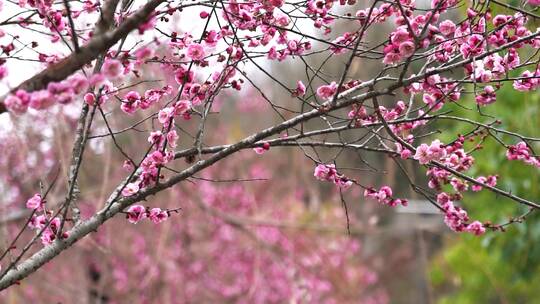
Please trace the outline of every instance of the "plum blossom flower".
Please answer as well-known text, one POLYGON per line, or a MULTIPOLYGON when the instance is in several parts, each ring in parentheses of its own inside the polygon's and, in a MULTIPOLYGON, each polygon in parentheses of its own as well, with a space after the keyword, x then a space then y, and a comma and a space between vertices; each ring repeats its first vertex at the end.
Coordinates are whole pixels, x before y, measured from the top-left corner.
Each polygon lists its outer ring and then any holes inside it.
POLYGON ((419 161, 420 164, 426 164, 433 160, 439 160, 446 156, 446 150, 442 147, 442 143, 438 140, 434 140, 429 146, 426 144, 421 144, 418 148, 417 146, 416 152, 413 158, 419 161))
POLYGON ((156 142, 158 146, 161 145, 161 144, 163 140, 163 135, 161 131, 159 130, 158 130, 150 133, 150 135, 147 140, 148 140, 148 142, 152 144, 156 144, 156 142))
POLYGON ((482 92, 476 96, 475 101, 476 99, 477 104, 484 106, 495 102, 496 100, 496 93, 494 88, 490 85, 489 85, 485 87, 484 88, 483 92, 482 92))
POLYGON ((342 177, 334 179, 334 182, 340 189, 345 190, 349 188, 353 185, 353 182, 345 177, 342 177))
POLYGON ((383 59, 383 63, 388 65, 393 64, 399 62, 402 58, 399 51, 399 48, 392 44, 386 46, 383 50, 383 51, 385 55, 383 59))
POLYGON ((437 202, 444 206, 451 201, 450 195, 449 194, 445 192, 442 192, 438 194, 436 198, 437 202))
POLYGON ((467 191, 468 187, 468 185, 466 182, 454 177, 450 181, 450 183, 456 192, 462 192, 467 191))
POLYGON ((129 222, 135 224, 147 216, 145 207, 140 205, 133 205, 128 208, 127 213, 127 218, 129 222))
POLYGON ((188 100, 180 100, 174 104, 174 114, 177 115, 182 115, 184 114, 191 109, 191 102, 188 100))
POLYGON ((14 95, 9 95, 4 101, 6 108, 15 114, 19 115, 24 113, 27 111, 30 100, 29 95, 26 91, 22 90, 18 90, 14 95))
POLYGON ((176 131, 177 130, 172 130, 168 132, 166 137, 167 139, 167 141, 170 147, 174 149, 177 145, 177 141, 179 137, 176 131))
POLYGON ((466 223, 469 219, 467 212, 463 209, 454 205, 453 202, 449 201, 443 207, 445 211, 445 216, 444 221, 448 227, 457 232, 464 231, 466 227, 466 223))
POLYGON ((437 200, 442 206, 445 216, 444 221, 447 226, 454 231, 459 232, 468 232, 473 234, 477 236, 481 235, 485 233, 485 228, 483 224, 478 221, 474 221, 471 223, 467 223, 469 219, 467 212, 463 209, 455 205, 451 200, 451 196, 444 192, 437 195, 437 200))
POLYGON ((417 147, 416 152, 414 156, 414 159, 418 160, 420 164, 426 164, 431 160, 428 152, 429 150, 429 146, 426 144, 421 144, 421 145, 417 147))
POLYGON ((525 142, 521 141, 515 145, 508 146, 506 154, 508 160, 520 160, 526 163, 540 168, 540 157, 535 157, 534 155, 525 142))
POLYGON ((456 25, 450 20, 445 20, 439 24, 439 30, 443 35, 448 36, 452 35, 455 31, 456 29, 456 25))
POLYGON ((404 199, 393 198, 393 193, 392 189, 388 186, 382 186, 378 191, 373 188, 369 188, 365 189, 364 193, 364 197, 368 198, 372 198, 383 204, 393 207, 398 205, 407 206, 408 204, 408 200, 404 199))
POLYGON ((403 147, 400 143, 396 143, 396 152, 399 153, 401 158, 403 159, 407 159, 411 157, 412 156, 412 152, 408 149, 403 147))
POLYGON ((520 91, 530 91, 540 87, 540 82, 537 77, 540 77, 540 69, 534 73, 530 71, 527 70, 522 73, 520 77, 522 79, 515 80, 513 84, 514 89, 520 91))
POLYGON ((79 94, 87 90, 89 83, 88 79, 84 76, 80 74, 74 74, 67 79, 67 83, 72 87, 69 89, 73 90, 74 94, 79 94))
POLYGON ((36 193, 36 194, 29 199, 28 199, 26 203, 26 207, 29 209, 38 210, 38 211, 42 209, 45 203, 45 200, 42 199, 41 195, 36 193))
POLYGON ((37 216, 33 216, 29 222, 28 226, 32 229, 42 229, 46 226, 47 222, 47 219, 45 215, 41 215, 37 216))
POLYGON ((472 56, 477 56, 481 54, 481 53, 485 51, 486 44, 485 40, 483 36, 478 34, 473 34, 468 37, 465 42, 460 47, 460 51, 462 54, 464 58, 468 58, 472 56))
POLYGON ((132 114, 134 113, 140 104, 141 100, 141 97, 139 93, 135 91, 130 91, 125 95, 123 100, 122 101, 121 108, 125 113, 132 114))
MULTIPOLYGON (((483 176, 479 176, 476 180, 478 182, 493 187, 496 185, 497 181, 497 175, 492 175, 494 176, 488 176, 487 178, 483 176)), ((483 186, 482 185, 474 184, 471 186, 471 190, 475 192, 481 191, 483 188, 483 186)))
POLYGON ((135 182, 133 182, 127 184, 122 191, 122 195, 126 197, 131 196, 137 193, 140 189, 139 183, 135 182))
POLYGON ((475 65, 473 73, 474 73, 474 79, 478 82, 488 82, 492 80, 492 73, 489 69, 485 69, 484 62, 480 60, 478 60, 473 64, 475 65))
POLYGON ((335 165, 331 164, 328 165, 324 164, 321 164, 317 165, 314 171, 314 175, 316 179, 323 181, 326 181, 331 179, 337 172, 335 169, 335 165))
POLYGON ((378 194, 378 198, 381 200, 383 200, 389 197, 392 197, 393 193, 392 189, 388 186, 384 186, 382 187, 381 187, 378 194))
POLYGON ((317 95, 322 98, 327 99, 331 99, 329 98, 333 97, 337 90, 337 86, 336 82, 333 82, 328 85, 324 85, 319 87, 317 90, 317 95))
POLYGON ((204 48, 201 44, 195 43, 191 43, 187 48, 187 52, 186 54, 188 58, 198 61, 204 58, 205 54, 204 48))
MULTIPOLYGON (((56 217, 51 220, 50 221, 48 226, 43 232, 41 237, 41 241, 44 246, 46 246, 52 243, 56 238, 61 222, 60 218, 56 217)), ((68 233, 67 232, 63 232, 61 236, 62 240, 68 237, 68 233)), ((43 227, 47 226, 45 224, 43 227)))
POLYGON ((160 151, 154 151, 149 155, 149 159, 153 162, 154 165, 160 165, 165 163, 166 162, 165 155, 160 151))
POLYGON ((345 190, 349 188, 353 185, 353 181, 341 174, 338 174, 334 164, 318 164, 314 170, 314 175, 316 179, 323 181, 327 181, 332 182, 341 189, 345 190))
POLYGON ((42 234, 41 237, 41 241, 44 246, 46 246, 52 244, 56 237, 55 233, 50 229, 46 229, 42 234))
POLYGON ((253 149, 258 155, 262 154, 270 149, 270 144, 268 142, 264 142, 262 146, 258 147, 256 147, 253 149))
POLYGON ((94 105, 96 100, 96 96, 92 93, 88 92, 90 93, 86 93, 83 97, 83 99, 88 105, 92 106, 94 105))
POLYGON ((182 67, 179 67, 175 72, 175 79, 178 84, 182 84, 189 83, 193 81, 194 73, 193 71, 187 70, 182 67))
POLYGON ((409 57, 414 53, 415 49, 415 45, 413 41, 406 41, 402 43, 401 43, 398 48, 400 55, 404 57, 409 57))
POLYGON ((277 53, 276 48, 277 47, 273 46, 269 49, 267 56, 268 59, 270 60, 274 60, 278 58, 278 51, 277 53))
POLYGON ((394 44, 398 45, 406 41, 409 41, 411 37, 410 34, 406 28, 402 26, 398 28, 391 34, 391 42, 394 44))
POLYGON ((431 144, 429 148, 429 152, 432 156, 433 159, 440 159, 446 156, 446 151, 442 145, 442 143, 437 139, 431 143, 431 144))
POLYGON ((159 208, 152 208, 150 211, 148 216, 151 221, 156 224, 160 223, 164 221, 168 218, 168 214, 167 212, 162 210, 159 208))
POLYGON ((102 72, 106 77, 111 78, 113 79, 118 77, 122 74, 123 70, 123 66, 121 62, 119 60, 113 59, 106 59, 102 67, 102 72))
POLYGON ((400 153, 400 157, 403 159, 407 159, 411 157, 412 156, 412 152, 411 151, 407 149, 403 149, 400 153))
POLYGON ((304 96, 306 93, 306 88, 303 82, 299 80, 297 82, 297 87, 295 91, 293 93, 293 97, 302 96, 304 96))
POLYGON ((519 54, 518 54, 516 49, 514 48, 510 48, 507 53, 504 57, 503 61, 508 68, 508 69, 512 69, 518 67, 520 63, 520 59, 519 54))
POLYGON ((256 152, 255 153, 260 155, 264 153, 266 151, 261 147, 256 147, 252 149, 256 152))
POLYGON ((168 108, 161 109, 158 114, 158 121, 163 124, 167 124, 169 120, 172 116, 174 112, 174 108, 170 107, 166 107, 168 108))
POLYGON ((467 225, 465 229, 466 231, 471 233, 477 236, 484 234, 486 230, 484 227, 484 225, 478 221, 475 221, 470 224, 467 225))

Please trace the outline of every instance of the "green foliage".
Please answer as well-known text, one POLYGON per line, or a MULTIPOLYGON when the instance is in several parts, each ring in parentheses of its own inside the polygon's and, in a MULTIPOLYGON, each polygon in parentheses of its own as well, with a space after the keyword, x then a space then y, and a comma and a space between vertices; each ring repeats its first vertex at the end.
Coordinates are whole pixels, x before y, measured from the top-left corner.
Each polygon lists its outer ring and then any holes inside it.
MULTIPOLYGON (((454 235, 445 241, 445 246, 433 260, 430 274, 433 285, 440 297, 438 303, 540 303, 540 214, 534 213, 523 223, 516 223, 509 227, 506 232, 488 232, 484 237, 476 237, 469 235, 454 235)), ((533 137, 539 137, 540 123, 540 94, 515 92, 508 82, 498 93, 497 102, 481 109, 483 116, 476 111, 473 100, 454 106, 452 115, 467 118, 485 123, 493 122, 495 117, 503 122, 497 127, 510 131, 519 131, 520 134, 533 137)), ((495 139, 487 139, 482 144, 483 148, 475 153, 477 163, 473 172, 469 172, 472 176, 500 174, 499 186, 521 196, 537 202, 540 197, 540 169, 519 162, 506 160, 505 150, 495 139)), ((485 191, 467 194, 463 203, 473 219, 498 223, 504 223, 512 216, 518 216, 526 212, 527 208, 517 203, 485 191)), ((447 121, 441 125, 441 129, 450 130, 465 134, 474 130, 474 126, 447 121)), ((497 133, 498 137, 507 144, 514 144, 520 140, 513 136, 497 133)), ((447 142, 456 138, 441 138, 447 142)), ((476 142, 467 144, 469 150, 476 142)), ((540 146, 535 145, 537 154, 540 146)), ((518 76, 521 71, 514 71, 518 76)))

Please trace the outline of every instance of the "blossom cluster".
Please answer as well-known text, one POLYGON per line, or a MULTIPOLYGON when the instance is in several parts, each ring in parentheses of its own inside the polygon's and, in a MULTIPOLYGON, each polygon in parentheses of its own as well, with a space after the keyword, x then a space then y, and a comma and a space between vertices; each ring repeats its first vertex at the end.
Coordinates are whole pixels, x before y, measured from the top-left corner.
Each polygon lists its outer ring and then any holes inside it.
MULTIPOLYGON (((411 16, 414 8, 414 2, 400 8, 386 3, 371 14, 378 14, 379 22, 384 21, 389 16, 394 15, 396 28, 390 35, 389 42, 383 49, 385 64, 394 64, 400 62, 409 57, 419 49, 426 49, 431 45, 435 46, 432 58, 442 63, 447 62, 458 53, 464 58, 473 58, 485 53, 489 47, 498 47, 533 34, 526 26, 528 19, 523 13, 519 12, 513 15, 500 14, 494 17, 488 12, 479 12, 469 8, 467 12, 469 18, 458 25, 447 19, 439 22, 440 14, 450 7, 454 5, 454 1, 433 1, 432 6, 433 10, 423 14, 411 16), (484 34, 490 20, 495 28, 486 38, 484 34)), ((503 78, 507 73, 520 66, 520 57, 517 50, 529 44, 534 48, 540 48, 540 38, 536 37, 513 45, 504 53, 493 53, 464 66, 465 71, 470 79, 480 84, 489 82, 503 78)), ((445 98, 454 101, 459 100, 460 90, 454 80, 447 79, 435 74, 418 84, 408 87, 407 92, 415 93, 422 89, 424 102, 435 110, 441 109, 445 98)), ((538 87, 538 70, 533 72, 527 71, 523 72, 520 78, 514 81, 514 89, 522 91, 530 91, 538 87)), ((486 85, 478 90, 476 97, 477 104, 486 105, 495 102, 497 87, 486 85)), ((358 16, 366 17, 367 13, 363 10, 358 16)))
MULTIPOLYGON (((20 89, 13 94, 8 95, 4 101, 5 106, 13 113, 18 114, 23 114, 30 108, 36 110, 41 110, 49 108, 56 104, 66 105, 73 102, 77 96, 85 92, 91 87, 99 87, 99 93, 87 92, 82 99, 88 104, 93 106, 97 103, 102 105, 113 95, 118 94, 119 89, 115 87, 111 81, 121 76, 122 72, 116 70, 121 69, 115 65, 120 65, 120 61, 113 59, 105 61, 102 73, 93 74, 88 80, 84 75, 76 74, 69 77, 65 80, 60 82, 52 82, 48 84, 47 89, 30 92, 20 89)), ((171 86, 167 86, 157 89, 148 89, 142 97, 135 91, 131 91, 127 93, 121 104, 121 109, 128 114, 132 114, 137 108, 146 109, 157 102, 163 97, 171 93, 171 86)))
POLYGON ((336 169, 334 164, 319 164, 315 167, 314 174, 315 178, 322 181, 328 181, 332 182, 336 185, 341 189, 348 189, 354 182, 343 175, 338 173, 336 169))
POLYGON ((29 108, 37 110, 40 110, 48 108, 55 104, 68 104, 74 101, 75 97, 79 94, 83 92, 88 88, 89 82, 84 75, 76 74, 61 82, 51 83, 48 85, 46 90, 42 90, 30 92, 20 89, 13 94, 7 96, 4 102, 5 105, 12 113, 19 114, 25 113, 29 108))
POLYGON ((422 144, 416 148, 416 152, 414 158, 421 164, 426 164, 432 161, 439 161, 448 154, 442 143, 437 139, 432 142, 429 146, 426 144, 422 144))
MULTIPOLYGON (((487 185, 491 187, 495 187, 497 183, 498 176, 496 175, 491 175, 486 177, 484 176, 480 176, 476 178, 476 180, 478 183, 487 185)), ((483 188, 483 186, 478 184, 474 184, 470 187, 473 192, 477 192, 482 190, 483 188)))
POLYGON ((167 220, 170 215, 169 211, 158 208, 146 208, 140 205, 132 205, 127 209, 126 213, 126 217, 130 223, 136 224, 143 219, 147 218, 151 220, 153 223, 157 224, 167 220))
MULTIPOLYGON (((453 201, 462 199, 462 193, 468 190, 469 186, 468 182, 456 177, 452 177, 451 173, 443 168, 437 167, 431 167, 428 171, 429 180, 428 184, 430 188, 436 189, 439 193, 437 199, 440 204, 445 215, 445 223, 453 230, 457 232, 470 232, 476 235, 480 235, 484 233, 485 229, 484 225, 477 221, 469 222, 469 218, 466 211, 460 207, 454 205, 453 201), (446 184, 451 185, 455 193, 450 195, 442 190, 442 186, 446 184)), ((474 162, 474 158, 468 154, 463 149, 463 143, 466 138, 462 136, 453 143, 445 146, 438 140, 434 140, 430 145, 422 144, 416 148, 416 152, 413 158, 421 164, 427 164, 432 161, 438 161, 443 165, 460 172, 469 170, 471 166, 474 162)), ((366 188, 363 196, 375 199, 381 203, 392 207, 400 204, 406 206, 407 200, 393 198, 393 192, 391 188, 387 186, 383 186, 378 190, 371 188, 366 188)), ((496 186, 498 176, 493 175, 486 177, 480 175, 470 189, 475 192, 483 190, 483 185, 492 187, 496 186)), ((511 148, 510 157, 514 159, 525 159, 528 154, 528 148, 522 144, 511 148)), ((315 176, 319 179, 327 179, 335 173, 334 167, 322 167, 316 168, 316 172, 315 176)), ((410 150, 403 148, 401 144, 397 143, 398 151, 405 160, 412 155, 410 150)))
POLYGON ((394 198, 392 189, 388 186, 383 186, 378 190, 373 188, 369 188, 365 189, 364 193, 364 197, 371 198, 375 199, 382 204, 387 205, 391 207, 394 207, 399 205, 406 206, 408 205, 408 200, 404 199, 394 198))
POLYGON ((450 78, 444 77, 437 74, 428 76, 425 80, 415 82, 405 88, 404 93, 413 95, 422 93, 422 100, 430 109, 432 111, 440 110, 446 102, 456 102, 461 96, 461 90, 457 83, 450 78))
MULTIPOLYGON (((40 194, 36 194, 26 201, 26 208, 33 210, 34 212, 28 223, 28 227, 35 230, 40 237, 42 244, 46 246, 52 243, 57 238, 60 226, 61 226, 61 219, 58 217, 52 217, 52 211, 46 211, 44 208, 46 202, 40 194), (42 212, 42 214, 38 215, 35 213, 42 212)), ((69 233, 63 232, 61 235, 62 238, 67 238, 69 233)))
POLYGON ((520 79, 514 81, 513 88, 519 91, 532 91, 537 90, 540 86, 540 68, 538 68, 533 72, 527 70, 523 72, 520 76, 520 79))
MULTIPOLYGON (((442 165, 459 172, 464 172, 470 169, 474 162, 474 158, 469 154, 463 150, 463 142, 466 138, 462 137, 452 144, 442 147, 440 141, 434 141, 435 153, 430 152, 430 146, 426 145, 423 149, 424 151, 421 155, 425 161, 438 160, 442 165)), ((440 190, 444 184, 451 184, 454 189, 459 192, 466 191, 468 188, 467 183, 456 177, 452 177, 452 173, 451 173, 443 167, 439 167, 433 166, 428 169, 427 174, 429 177, 428 186, 433 189, 440 190)), ((420 161, 421 158, 417 159, 420 161)))
POLYGON ((27 200, 26 204, 26 208, 38 211, 41 211, 46 202, 41 196, 39 193, 37 193, 29 199, 27 200))
MULTIPOLYGON (((350 111, 348 113, 348 118, 352 120, 356 126, 362 126, 377 123, 379 122, 379 118, 378 114, 382 116, 385 121, 390 122, 397 119, 398 117, 402 115, 407 108, 407 105, 403 101, 399 100, 393 108, 389 109, 383 106, 379 106, 377 114, 376 112, 369 114, 365 106, 361 105, 353 104, 350 111)), ((411 130, 423 124, 424 123, 420 120, 417 121, 395 124, 392 123, 390 126, 391 130, 396 133, 407 130, 411 130)), ((419 114, 422 115, 423 111, 419 114)))
POLYGON ((463 209, 455 205, 451 199, 452 197, 444 192, 440 192, 437 197, 437 201, 441 204, 445 214, 444 220, 448 227, 457 232, 469 232, 475 235, 480 235, 484 234, 486 230, 483 224, 478 221, 474 221, 468 224, 469 218, 467 212, 463 209))
POLYGON ((164 87, 159 89, 150 89, 145 91, 144 96, 142 96, 136 91, 131 91, 124 95, 121 104, 121 110, 128 114, 133 114, 138 108, 143 110, 147 109, 154 104, 158 102, 165 96, 169 95, 172 89, 169 85, 164 87))

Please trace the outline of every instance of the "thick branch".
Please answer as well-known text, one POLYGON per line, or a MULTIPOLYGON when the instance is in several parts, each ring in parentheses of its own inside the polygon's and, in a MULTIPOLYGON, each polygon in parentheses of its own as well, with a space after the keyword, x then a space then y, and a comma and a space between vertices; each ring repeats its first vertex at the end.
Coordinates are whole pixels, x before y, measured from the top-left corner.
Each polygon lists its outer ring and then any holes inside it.
MULTIPOLYGON (((73 53, 39 73, 28 79, 12 90, 12 92, 22 89, 28 91, 34 91, 44 89, 49 83, 63 80, 87 64, 93 61, 101 54, 120 40, 125 37, 133 30, 143 23, 147 21, 149 16, 153 13, 156 7, 166 0, 151 0, 134 14, 121 23, 119 27, 111 31, 101 33, 95 37, 87 44, 81 47, 79 52, 73 53)), ((5 107, 2 103, 0 107, 0 113, 5 112, 5 107)))

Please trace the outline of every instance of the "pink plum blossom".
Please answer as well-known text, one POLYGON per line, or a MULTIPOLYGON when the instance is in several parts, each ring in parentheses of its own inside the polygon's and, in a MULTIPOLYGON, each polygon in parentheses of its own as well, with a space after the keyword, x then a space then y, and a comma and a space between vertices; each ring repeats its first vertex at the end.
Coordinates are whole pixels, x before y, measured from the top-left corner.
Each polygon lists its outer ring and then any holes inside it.
POLYGON ((160 223, 168 219, 168 214, 167 212, 162 210, 159 208, 152 208, 149 213, 148 216, 151 221, 156 224, 160 223))
POLYGON ((466 226, 465 230, 477 236, 484 234, 486 230, 484 227, 484 225, 478 221, 474 221, 466 226))
POLYGON ((201 44, 195 43, 193 43, 189 45, 187 49, 187 57, 193 60, 194 60, 198 61, 203 59, 205 55, 205 51, 203 46, 201 44))
POLYGON ((319 87, 317 90, 317 95, 322 98, 325 99, 329 99, 334 96, 337 90, 337 86, 336 82, 333 82, 328 85, 324 85, 319 87))
POLYGON ((42 209, 45 203, 40 194, 36 194, 29 199, 28 199, 26 203, 26 207, 29 209, 38 210, 38 211, 42 209))
POLYGON ((123 71, 123 67, 120 61, 119 61, 115 59, 106 59, 102 67, 102 71, 105 76, 112 79, 119 77, 122 73, 123 71))
POLYGON ((127 218, 129 222, 135 224, 147 216, 145 207, 140 205, 131 205, 127 210, 127 218))
POLYGON ((131 196, 135 194, 139 191, 139 184, 135 182, 134 182, 126 185, 122 191, 122 195, 128 197, 126 196, 131 196))
POLYGON ((297 82, 297 86, 295 92, 294 90, 293 96, 304 96, 306 93, 306 88, 302 81, 298 80, 297 82))

